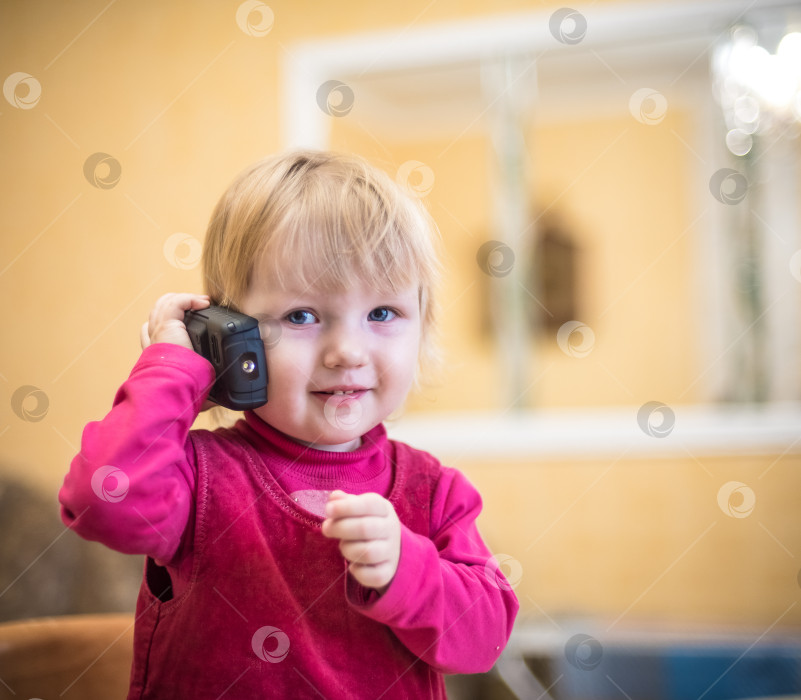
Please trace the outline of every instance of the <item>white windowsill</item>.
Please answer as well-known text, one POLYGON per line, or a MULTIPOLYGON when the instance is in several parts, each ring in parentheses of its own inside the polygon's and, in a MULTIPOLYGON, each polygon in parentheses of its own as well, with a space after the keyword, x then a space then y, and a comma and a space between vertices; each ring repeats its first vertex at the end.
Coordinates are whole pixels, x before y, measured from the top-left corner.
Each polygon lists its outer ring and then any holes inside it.
POLYGON ((671 406, 675 419, 673 429, 664 437, 649 436, 638 424, 639 406, 497 414, 472 412, 409 414, 387 424, 390 437, 428 451, 443 459, 452 456, 473 459, 493 458, 498 459, 590 459, 612 457, 686 457, 692 455, 801 454, 801 403, 759 405, 671 406))

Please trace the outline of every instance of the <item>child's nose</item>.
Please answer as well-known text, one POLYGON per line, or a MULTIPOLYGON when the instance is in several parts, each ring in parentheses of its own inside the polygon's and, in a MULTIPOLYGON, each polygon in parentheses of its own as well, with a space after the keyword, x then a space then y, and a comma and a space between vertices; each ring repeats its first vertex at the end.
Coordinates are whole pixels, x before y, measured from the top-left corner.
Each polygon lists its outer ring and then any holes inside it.
POLYGON ((324 352, 323 362, 327 368, 351 368, 363 366, 367 361, 367 355, 365 343, 358 332, 351 329, 343 328, 330 334, 324 352))

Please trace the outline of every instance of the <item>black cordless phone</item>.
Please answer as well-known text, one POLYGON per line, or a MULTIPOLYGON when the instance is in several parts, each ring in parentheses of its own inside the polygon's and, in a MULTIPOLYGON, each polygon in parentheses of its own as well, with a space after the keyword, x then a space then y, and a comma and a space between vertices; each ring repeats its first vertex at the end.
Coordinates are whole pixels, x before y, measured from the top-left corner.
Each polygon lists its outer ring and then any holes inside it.
POLYGON ((216 379, 208 398, 222 406, 235 410, 250 410, 267 403, 267 372, 264 345, 260 336, 258 321, 253 317, 216 306, 211 306, 205 309, 185 312, 184 322, 195 352, 209 360, 214 367, 216 379))

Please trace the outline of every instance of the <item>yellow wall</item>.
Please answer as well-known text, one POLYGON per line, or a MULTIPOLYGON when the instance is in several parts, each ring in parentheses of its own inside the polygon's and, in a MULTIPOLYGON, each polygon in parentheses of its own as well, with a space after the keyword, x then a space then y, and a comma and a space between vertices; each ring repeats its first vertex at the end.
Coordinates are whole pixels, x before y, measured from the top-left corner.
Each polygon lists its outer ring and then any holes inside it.
MULTIPOLYGON (((42 487, 53 499, 86 422, 102 416, 139 353, 138 330, 156 298, 166 291, 200 289, 199 269, 175 267, 192 249, 186 246, 164 255, 165 242, 179 232, 201 239, 210 210, 223 188, 244 165, 281 147, 280 68, 294 41, 383 28, 397 29, 487 13, 486 2, 410 0, 406 3, 274 1, 275 27, 265 38, 246 36, 234 21, 237 2, 114 3, 81 1, 6 3, 0 9, 0 79, 23 70, 41 82, 43 96, 32 110, 0 106, 1 189, 0 294, 7 310, 0 353, 0 476, 14 476, 42 487), (121 182, 111 189, 95 189, 83 176, 84 161, 102 150, 122 164, 121 182), (45 393, 49 407, 43 421, 22 421, 11 409, 11 394, 29 384, 45 393)), ((519 589, 525 613, 631 615, 770 624, 798 595, 798 457, 792 454, 738 459, 623 461, 610 468, 605 462, 488 464, 456 460, 482 490, 486 505, 481 524, 493 549, 518 559, 524 572, 519 589), (715 506, 714 494, 722 480, 754 481, 753 471, 778 459, 760 488, 759 510, 746 520, 727 519, 715 506), (674 559, 713 523, 712 529, 666 573, 674 559)), ((595 330, 597 344, 588 358, 569 358, 547 336, 532 345, 531 377, 542 377, 525 396, 528 407, 638 405, 654 399, 670 404, 696 401, 695 379, 701 369, 693 349, 692 234, 675 240, 691 221, 686 182, 693 156, 676 146, 675 133, 691 141, 690 119, 673 110, 658 131, 621 116, 534 127, 527 138, 537 162, 544 207, 552 201, 574 229, 583 250, 584 321, 595 330)), ((427 203, 442 229, 447 273, 443 293, 443 342, 450 366, 440 383, 411 401, 411 410, 504 409, 497 355, 477 320, 482 290, 475 261, 477 246, 491 236, 487 142, 477 135, 464 136, 441 157, 443 141, 377 144, 345 119, 336 125, 334 144, 355 149, 392 170, 411 158, 431 165, 437 181, 427 203)), ((505 0, 491 5, 499 13, 533 8, 531 2, 505 0)), ((801 606, 783 619, 801 625, 801 606)))
POLYGON ((493 551, 513 558, 506 570, 520 575, 516 588, 524 616, 534 620, 561 615, 598 616, 606 626, 622 628, 645 620, 674 625, 741 625, 762 630, 780 618, 779 628, 801 623, 795 604, 799 596, 797 552, 801 549, 801 533, 796 512, 801 481, 800 456, 768 456, 690 457, 683 459, 613 459, 571 463, 548 461, 543 463, 507 462, 489 464, 464 458, 453 460, 480 489, 486 503, 481 528, 493 551), (756 496, 753 512, 739 519, 726 515, 717 502, 720 487, 731 480, 747 484, 756 496))

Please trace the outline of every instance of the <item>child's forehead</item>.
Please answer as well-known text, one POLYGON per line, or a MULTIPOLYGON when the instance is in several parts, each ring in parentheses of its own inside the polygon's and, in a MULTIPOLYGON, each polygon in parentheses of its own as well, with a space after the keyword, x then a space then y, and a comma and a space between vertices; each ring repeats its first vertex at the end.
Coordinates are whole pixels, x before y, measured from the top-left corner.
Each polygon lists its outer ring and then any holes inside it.
POLYGON ((342 264, 341 260, 333 264, 304 264, 305 261, 271 260, 269 255, 263 255, 260 260, 252 269, 248 291, 263 294, 275 294, 301 296, 328 296, 334 294, 341 294, 356 290, 360 292, 394 296, 403 295, 412 291, 416 294, 420 286, 420 281, 417 275, 408 269, 404 270, 402 275, 377 275, 357 264, 342 264))
POLYGON ((334 299, 342 300, 368 298, 398 299, 418 296, 419 288, 418 283, 406 283, 395 286, 389 284, 385 281, 379 282, 357 277, 342 281, 338 284, 311 282, 304 280, 288 280, 280 281, 272 276, 254 277, 248 292, 253 296, 288 299, 288 298, 325 300, 334 299))

